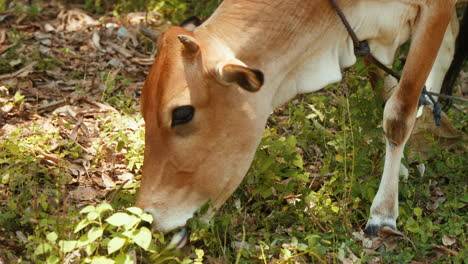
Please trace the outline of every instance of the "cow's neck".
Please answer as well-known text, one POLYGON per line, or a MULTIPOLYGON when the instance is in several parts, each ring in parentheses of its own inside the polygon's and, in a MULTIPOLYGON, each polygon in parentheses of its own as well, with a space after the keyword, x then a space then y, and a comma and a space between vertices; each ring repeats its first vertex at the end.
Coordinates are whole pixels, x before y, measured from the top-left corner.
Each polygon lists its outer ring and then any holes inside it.
MULTIPOLYGON (((195 32, 227 47, 227 52, 241 60, 251 67, 263 69, 267 81, 259 96, 272 109, 292 98, 297 94, 316 91, 331 83, 341 80, 341 69, 353 65, 356 61, 351 40, 328 0, 316 1, 291 0, 287 1, 245 1, 241 3, 234 1, 226 0, 209 20, 195 32)), ((409 37, 409 31, 408 20, 415 18, 404 12, 407 8, 403 3, 394 2, 350 1, 340 1, 341 6, 360 39, 368 39, 375 56, 386 64, 391 64, 396 48, 409 37), (381 10, 393 10, 393 12, 381 12, 381 10)))

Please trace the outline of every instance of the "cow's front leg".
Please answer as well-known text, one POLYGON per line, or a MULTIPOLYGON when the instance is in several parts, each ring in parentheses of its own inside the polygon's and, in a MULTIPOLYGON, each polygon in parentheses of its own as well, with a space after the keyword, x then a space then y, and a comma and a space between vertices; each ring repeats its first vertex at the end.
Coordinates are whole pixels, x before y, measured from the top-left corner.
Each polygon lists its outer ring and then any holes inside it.
POLYGON ((379 229, 384 226, 388 226, 396 230, 396 220, 398 216, 398 186, 401 161, 405 144, 410 134, 415 121, 416 105, 414 104, 408 105, 397 96, 393 95, 388 101, 385 107, 384 114, 384 128, 386 135, 386 152, 383 176, 377 193, 373 201, 370 211, 370 218, 367 223, 365 231, 369 236, 376 236, 379 229))
POLYGON ((371 206, 370 217, 366 227, 366 233, 375 236, 379 229, 384 226, 389 226, 396 229, 396 220, 398 216, 398 174, 405 144, 414 125, 418 99, 425 81, 428 76, 435 59, 456 2, 455 0, 429 0, 419 3, 419 17, 413 32, 413 36, 406 64, 399 84, 385 106, 383 124, 387 139, 386 146, 386 155, 383 175, 379 189, 371 206))

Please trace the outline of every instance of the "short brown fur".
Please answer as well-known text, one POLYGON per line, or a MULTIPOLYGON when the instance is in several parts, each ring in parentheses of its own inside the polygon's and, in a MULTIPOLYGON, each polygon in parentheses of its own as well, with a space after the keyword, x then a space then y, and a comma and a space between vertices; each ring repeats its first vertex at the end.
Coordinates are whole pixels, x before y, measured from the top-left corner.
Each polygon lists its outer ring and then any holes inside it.
MULTIPOLYGON (((225 202, 241 182, 252 160, 268 116, 279 101, 275 98, 283 93, 281 99, 288 99, 301 91, 295 90, 298 80, 291 81, 304 59, 317 58, 330 48, 345 48, 347 34, 341 22, 334 12, 328 0, 305 1, 301 0, 280 1, 246 0, 225 0, 217 11, 208 21, 193 32, 179 27, 172 27, 160 38, 159 53, 144 85, 142 96, 142 112, 146 123, 145 134, 145 153, 142 180, 137 205, 154 213, 156 226, 165 232, 184 224, 193 212, 209 199, 217 208, 225 202), (174 108, 183 105, 192 105, 196 111, 191 122, 171 127, 171 114, 174 108), (288 94, 280 90, 282 82, 293 84, 288 94), (240 62, 226 68, 227 72, 219 71, 221 66, 230 65, 232 61, 240 62), (344 44, 339 47, 332 46, 340 41, 344 44), (181 40, 180 35, 189 37, 181 40), (189 60, 186 51, 192 55, 189 60)), ((370 3, 378 5, 399 3, 391 6, 397 10, 403 5, 406 9, 400 13, 403 21, 411 22, 417 16, 413 40, 400 84, 386 106, 384 122, 387 138, 401 150, 413 125, 419 95, 433 63, 451 13, 455 1, 437 0, 382 0, 366 1, 343 0, 338 1, 346 13, 356 11, 352 8, 370 3)), ((387 166, 382 179, 391 183, 390 191, 384 192, 381 204, 376 204, 371 212, 397 219, 395 213, 398 182, 394 172, 401 159, 401 152, 392 150, 388 155, 392 155, 391 165, 387 166)), ((370 41, 378 39, 392 39, 393 34, 382 36, 386 31, 369 35, 370 41)), ((365 13, 364 20, 371 16, 365 13)))

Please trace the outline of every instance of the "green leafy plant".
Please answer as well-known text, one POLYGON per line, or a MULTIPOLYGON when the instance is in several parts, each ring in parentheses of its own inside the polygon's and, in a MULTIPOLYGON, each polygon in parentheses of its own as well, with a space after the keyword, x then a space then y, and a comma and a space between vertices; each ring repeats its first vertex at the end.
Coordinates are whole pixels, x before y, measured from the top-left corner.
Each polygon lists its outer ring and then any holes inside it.
MULTIPOLYGON (((398 229, 405 235, 394 248, 388 247, 386 252, 368 250, 359 234, 369 214, 368 209, 378 187, 384 159, 384 137, 381 123, 384 103, 370 85, 365 64, 360 60, 346 75, 346 83, 335 84, 313 94, 301 95, 276 110, 269 120, 248 175, 235 193, 208 223, 200 217, 209 205, 186 224, 191 233, 183 250, 167 249, 167 236, 139 224, 151 224, 151 217, 134 207, 139 181, 111 190, 110 204, 89 205, 80 210, 66 199, 71 176, 66 163, 60 161, 53 163, 47 155, 76 160, 86 156, 81 146, 63 136, 57 131, 51 132, 38 125, 29 125, 0 136, 0 256, 10 262, 61 263, 66 260, 81 263, 204 263, 363 263, 379 261, 383 263, 464 263, 468 252, 466 230, 468 197, 466 193, 467 156, 465 142, 460 142, 450 150, 441 149, 430 136, 432 151, 426 155, 406 155, 405 165, 409 168, 409 179, 400 184, 398 229), (426 173, 422 178, 414 162, 426 163, 426 173)), ((135 98, 122 91, 133 81, 117 70, 98 74, 104 84, 101 100, 119 110, 94 118, 101 133, 90 148, 94 154, 90 161, 90 168, 98 170, 110 153, 122 160, 123 168, 139 179, 143 160, 144 131, 135 98)), ((114 10, 115 15, 133 11, 156 10, 175 25, 193 14, 207 18, 221 1, 217 0, 192 1, 172 0, 164 1, 84 0, 87 11, 102 13, 114 10)), ((31 59, 18 56, 26 36, 13 26, 7 33, 8 39, 14 45, 2 54, 0 69, 4 73, 14 72, 31 59), (9 62, 19 58, 22 62, 12 68, 9 62)), ((61 61, 36 54, 32 59, 37 62, 36 69, 45 70, 62 65, 61 61)), ((447 113, 457 128, 467 132, 465 108, 447 113)), ((20 92, 12 96, 2 95, 2 103, 18 107, 26 101, 20 92)), ((16 11, 30 18, 41 9, 18 7, 16 11)), ((87 73, 78 70, 70 75, 75 79, 87 78, 87 73)), ((395 70, 401 70, 404 60, 399 58, 394 64, 395 70)), ((64 128, 72 128, 74 123, 65 123, 64 128)), ((65 48, 62 55, 71 56, 65 48)), ((59 122, 57 117, 50 122, 59 122)))
POLYGON ((130 256, 130 251, 135 250, 137 246, 142 249, 149 252, 155 252, 155 245, 152 241, 153 236, 160 238, 146 227, 138 227, 139 223, 143 221, 150 223, 153 221, 151 214, 143 213, 141 209, 134 207, 127 208, 125 212, 116 212, 105 218, 105 212, 114 210, 110 204, 104 203, 97 206, 87 206, 80 211, 82 218, 75 227, 73 231, 74 235, 81 234, 79 238, 75 240, 58 239, 58 235, 54 232, 48 233, 46 236, 47 241, 38 245, 34 253, 35 260, 39 262, 47 255, 44 263, 58 263, 64 259, 71 252, 82 249, 85 253, 86 257, 82 258, 82 263, 135 263, 135 260, 130 256))

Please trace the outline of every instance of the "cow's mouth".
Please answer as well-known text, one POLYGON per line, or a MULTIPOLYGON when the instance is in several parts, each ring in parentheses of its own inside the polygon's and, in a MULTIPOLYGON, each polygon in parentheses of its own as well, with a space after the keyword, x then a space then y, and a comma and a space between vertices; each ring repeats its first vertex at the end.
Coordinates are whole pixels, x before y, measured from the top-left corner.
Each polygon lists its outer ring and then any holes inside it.
POLYGON ((166 249, 179 249, 185 246, 188 240, 189 234, 187 227, 183 227, 180 231, 178 231, 173 235, 171 240, 167 246, 166 245, 166 249))

